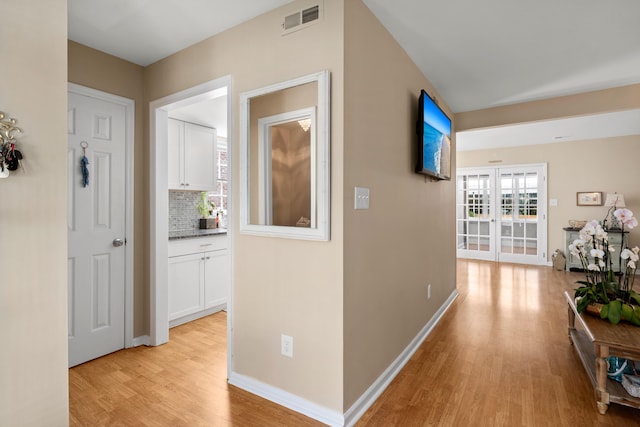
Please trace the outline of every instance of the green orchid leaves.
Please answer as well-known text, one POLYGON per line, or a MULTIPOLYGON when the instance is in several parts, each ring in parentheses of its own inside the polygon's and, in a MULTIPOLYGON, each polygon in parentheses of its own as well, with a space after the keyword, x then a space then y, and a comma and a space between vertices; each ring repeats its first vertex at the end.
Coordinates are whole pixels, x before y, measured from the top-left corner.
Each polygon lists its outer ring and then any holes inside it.
POLYGON ((614 300, 607 304, 604 304, 600 312, 600 317, 603 319, 607 319, 613 324, 617 324, 622 320, 628 321, 634 325, 640 326, 640 306, 633 306, 629 304, 625 304, 618 300, 614 300))

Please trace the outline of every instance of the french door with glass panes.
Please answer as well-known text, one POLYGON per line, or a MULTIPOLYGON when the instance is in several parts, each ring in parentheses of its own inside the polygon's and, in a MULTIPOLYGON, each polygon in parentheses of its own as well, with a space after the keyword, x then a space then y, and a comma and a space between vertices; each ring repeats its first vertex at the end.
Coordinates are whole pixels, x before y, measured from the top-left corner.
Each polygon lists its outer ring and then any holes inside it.
POLYGON ((529 264, 545 264, 547 255, 546 240, 546 164, 493 168, 459 169, 457 175, 456 213, 457 217, 457 257, 529 264))

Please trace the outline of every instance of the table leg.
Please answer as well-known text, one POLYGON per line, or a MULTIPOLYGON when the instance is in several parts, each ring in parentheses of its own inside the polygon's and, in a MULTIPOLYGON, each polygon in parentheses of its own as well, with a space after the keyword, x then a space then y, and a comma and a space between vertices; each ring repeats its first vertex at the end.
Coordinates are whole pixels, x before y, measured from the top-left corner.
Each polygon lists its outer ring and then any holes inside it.
POLYGON ((571 338, 571 332, 575 330, 575 319, 576 315, 570 305, 568 305, 568 336, 569 334, 571 344, 573 345, 573 341, 571 338))
POLYGON ((608 406, 610 402, 609 399, 609 394, 606 389, 607 379, 607 372, 608 370, 606 358, 609 354, 609 347, 596 345, 596 376, 597 384, 596 395, 598 411, 603 415, 607 412, 608 406))

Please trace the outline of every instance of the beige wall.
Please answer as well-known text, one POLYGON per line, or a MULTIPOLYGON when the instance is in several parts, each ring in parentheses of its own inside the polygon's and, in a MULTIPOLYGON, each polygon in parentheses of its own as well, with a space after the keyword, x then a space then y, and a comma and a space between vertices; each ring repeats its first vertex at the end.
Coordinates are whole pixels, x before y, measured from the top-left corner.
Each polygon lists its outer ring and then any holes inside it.
POLYGON ((419 93, 423 88, 433 95, 434 89, 410 59, 361 1, 345 1, 345 41, 344 230, 344 359, 345 409, 349 408, 384 371, 427 323, 455 289, 454 181, 432 182, 415 173, 417 135, 415 131, 419 93), (370 187, 370 209, 354 211, 353 206, 354 186, 370 187), (432 284, 432 297, 427 301, 427 286, 432 284))
MULTIPOLYGON (((603 191, 603 201, 607 192, 617 192, 624 195, 627 207, 633 211, 636 217, 640 217, 640 192, 638 168, 640 157, 640 135, 583 141, 567 142, 512 148, 458 152, 458 167, 501 166, 534 163, 548 163, 548 199, 558 199, 558 207, 548 206, 548 260, 555 249, 561 249, 565 252, 563 227, 568 226, 569 219, 586 220, 603 220, 608 210, 605 206, 593 207, 576 206, 576 191, 603 191)), ((631 245, 640 245, 640 227, 632 230, 629 236, 631 245)))
POLYGON ((230 137, 233 162, 233 276, 234 371, 251 377, 337 411, 342 411, 342 171, 341 160, 342 144, 342 49, 343 17, 342 0, 325 0, 322 21, 303 30, 281 36, 281 23, 284 16, 312 3, 305 1, 297 1, 188 48, 145 69, 145 95, 148 102, 225 75, 233 75, 232 99, 234 120, 234 136, 238 135, 239 93, 326 69, 330 70, 332 83, 331 118, 332 170, 332 215, 331 242, 317 242, 249 236, 238 233, 239 203, 239 141, 230 137), (294 337, 294 359, 280 355, 280 337, 283 333, 294 337))
POLYGON ((24 133, 18 138, 18 145, 24 156, 25 171, 17 172, 0 181, 0 339, 0 426, 66 426, 68 422, 67 356, 66 201, 66 160, 67 2, 63 0, 39 1, 3 0, 0 30, 2 69, 0 83, 0 110, 17 120, 24 133))
POLYGON ((149 334, 149 242, 148 217, 149 213, 148 180, 148 145, 145 138, 146 128, 143 121, 145 108, 143 100, 143 68, 137 65, 76 43, 69 40, 68 45, 68 81, 81 85, 131 99, 135 101, 134 146, 134 263, 134 337, 149 334))

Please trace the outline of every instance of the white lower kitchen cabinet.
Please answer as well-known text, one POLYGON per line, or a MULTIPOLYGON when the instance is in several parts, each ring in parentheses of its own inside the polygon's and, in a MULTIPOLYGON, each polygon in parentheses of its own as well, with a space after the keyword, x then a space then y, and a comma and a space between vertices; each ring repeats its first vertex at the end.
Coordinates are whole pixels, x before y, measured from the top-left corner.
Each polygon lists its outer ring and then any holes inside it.
POLYGON ((230 275, 230 269, 226 235, 206 238, 183 239, 169 242, 169 278, 169 299, 168 303, 170 327, 174 326, 226 309, 227 297, 230 275))
POLYGON ((228 250, 224 250, 214 251, 205 253, 204 271, 205 309, 223 305, 226 306, 228 287, 230 280, 229 261, 228 250))
POLYGON ((182 317, 204 310, 205 306, 204 301, 204 288, 203 283, 204 279, 203 254, 198 253, 183 256, 169 257, 169 275, 168 279, 169 283, 169 300, 168 304, 169 308, 169 321, 182 317))

